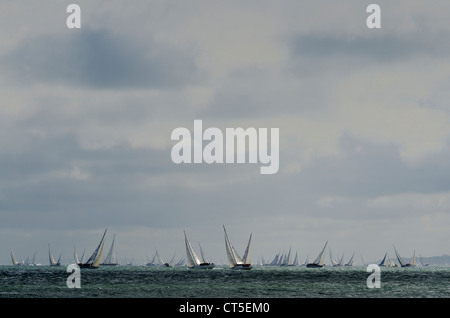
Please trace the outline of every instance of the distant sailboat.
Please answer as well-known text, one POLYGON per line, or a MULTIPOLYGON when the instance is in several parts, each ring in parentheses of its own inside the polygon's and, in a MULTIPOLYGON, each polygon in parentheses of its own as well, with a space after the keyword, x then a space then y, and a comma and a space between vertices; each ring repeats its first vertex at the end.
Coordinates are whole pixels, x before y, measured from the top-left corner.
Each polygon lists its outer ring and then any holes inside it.
POLYGON ((157 265, 155 261, 157 256, 157 250, 151 261, 148 261, 148 257, 147 256, 147 261, 146 266, 155 266, 157 265))
POLYGON ((402 268, 403 267, 407 267, 416 266, 416 263, 415 250, 413 256, 410 261, 409 263, 405 263, 401 257, 398 252, 395 248, 395 246, 394 245, 394 250, 397 258, 402 268))
POLYGON ((409 266, 416 266, 417 264, 416 259, 415 252, 414 250, 413 255, 411 259, 409 264, 411 265, 409 266))
POLYGON ((185 239, 185 243, 187 260, 187 264, 188 268, 193 269, 211 269, 215 267, 214 263, 207 262, 205 258, 202 250, 200 246, 200 248, 201 256, 199 257, 194 250, 191 245, 185 232, 184 231, 185 239))
POLYGON ((12 265, 17 266, 19 266, 23 264, 23 262, 21 262, 17 261, 15 256, 12 250, 10 252, 11 255, 12 265))
POLYGON ((298 266, 298 257, 297 252, 296 252, 293 263, 289 264, 289 266, 298 266))
POLYGON ((115 266, 118 264, 116 260, 115 249, 114 251, 115 234, 114 234, 111 246, 109 251, 103 263, 100 264, 103 266, 115 266))
POLYGON ((58 261, 56 261, 52 254, 50 249, 50 245, 48 243, 49 253, 49 258, 50 266, 59 266, 61 265, 60 261, 61 257, 61 255, 59 256, 58 261))
POLYGON ((331 249, 329 249, 330 257, 331 263, 332 261, 332 266, 335 267, 339 267, 343 265, 342 262, 343 264, 344 253, 342 256, 340 260, 341 261, 338 261, 332 257, 331 249))
POLYGON ((164 262, 162 258, 160 256, 157 250, 155 248, 155 254, 152 259, 152 260, 146 263, 146 266, 159 266, 172 267, 173 261, 175 257, 175 252, 170 262, 164 262))
POLYGON ((77 253, 76 250, 75 245, 74 247, 74 259, 76 264, 78 264, 83 263, 84 259, 85 250, 83 250, 83 253, 81 259, 79 258, 77 253))
POLYGON ((78 263, 78 265, 82 268, 86 268, 95 269, 99 267, 104 244, 104 240, 106 232, 106 228, 105 231, 101 239, 99 244, 89 259, 84 263, 78 263))
POLYGON ((313 263, 308 263, 307 266, 309 268, 320 268, 324 266, 324 261, 325 259, 327 242, 326 241, 325 245, 320 253, 313 263))
POLYGON ((421 255, 419 255, 419 259, 422 266, 429 266, 429 264, 428 263, 424 263, 423 258, 422 259, 421 255))
POLYGON ((248 244, 243 256, 243 258, 241 258, 234 248, 231 242, 228 237, 225 227, 223 225, 225 236, 225 241, 227 256, 230 268, 233 269, 249 270, 252 269, 252 265, 250 263, 250 247, 252 235, 250 233, 250 236, 248 244))
POLYGON ((387 253, 385 253, 385 255, 381 262, 378 264, 378 266, 383 267, 384 267, 388 266, 387 257, 387 253))
POLYGON ((345 265, 346 266, 352 266, 353 264, 353 260, 355 252, 354 251, 350 259, 345 265))
POLYGON ((298 264, 298 257, 296 252, 293 262, 291 259, 291 248, 289 248, 288 254, 283 257, 280 258, 280 263, 276 265, 285 266, 297 266, 298 264))

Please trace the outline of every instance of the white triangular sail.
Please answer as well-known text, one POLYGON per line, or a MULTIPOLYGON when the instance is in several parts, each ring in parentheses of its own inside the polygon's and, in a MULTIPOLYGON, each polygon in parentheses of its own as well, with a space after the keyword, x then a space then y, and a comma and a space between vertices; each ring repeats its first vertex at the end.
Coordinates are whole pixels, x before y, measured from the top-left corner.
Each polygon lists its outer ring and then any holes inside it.
POLYGON ((243 260, 241 258, 237 252, 234 248, 231 242, 228 237, 225 227, 224 228, 225 235, 225 239, 227 254, 229 263, 231 267, 233 267, 240 264, 244 264, 243 260))
POLYGON ((397 258, 401 266, 404 267, 405 265, 405 264, 403 260, 395 248, 395 247, 394 245, 394 250, 397 258))
POLYGON ((74 247, 74 259, 76 264, 77 264, 81 263, 78 257, 78 254, 77 254, 75 246, 74 247))
POLYGON ((185 239, 186 255, 188 267, 193 267, 198 266, 203 263, 204 263, 200 258, 192 247, 190 243, 186 233, 184 231, 185 239))
POLYGON ((114 233, 112 243, 108 253, 102 265, 115 265, 117 264, 115 252, 114 248, 115 240, 115 235, 114 233))
POLYGON ((318 256, 314 261, 313 264, 314 264, 322 266, 324 265, 324 261, 326 253, 326 251, 327 241, 324 247, 318 256))
POLYGON ((250 264, 251 254, 251 244, 252 234, 250 234, 249 240, 245 251, 242 259, 245 264, 250 264))
POLYGON ((294 266, 298 266, 298 257, 297 252, 296 252, 293 263, 291 264, 294 266))
POLYGON ((14 265, 21 265, 21 263, 17 261, 15 256, 12 250, 10 251, 12 263, 14 265))
POLYGON ((329 249, 330 258, 332 265, 333 266, 337 266, 338 264, 337 260, 333 258, 332 253, 330 247, 329 249))
POLYGON ((345 265, 346 266, 352 266, 353 265, 353 261, 355 252, 354 251, 350 259, 345 265))
POLYGON ((200 256, 201 260, 202 263, 206 263, 208 262, 205 256, 202 248, 200 244, 201 243, 198 243, 200 252, 200 256))
POLYGON ((50 266, 55 266, 60 265, 59 259, 57 262, 55 259, 52 253, 51 254, 50 246, 48 243, 49 253, 49 258, 50 266))
POLYGON ((416 259, 415 252, 414 250, 413 257, 412 256, 411 260, 409 264, 412 266, 416 266, 417 264, 416 259))
POLYGON ((248 242, 247 247, 244 253, 244 257, 242 259, 239 255, 233 246, 228 236, 225 227, 223 225, 225 237, 225 241, 227 256, 230 268, 235 269, 251 269, 252 267, 250 263, 251 247, 250 249, 252 236, 250 233, 250 237, 248 242))

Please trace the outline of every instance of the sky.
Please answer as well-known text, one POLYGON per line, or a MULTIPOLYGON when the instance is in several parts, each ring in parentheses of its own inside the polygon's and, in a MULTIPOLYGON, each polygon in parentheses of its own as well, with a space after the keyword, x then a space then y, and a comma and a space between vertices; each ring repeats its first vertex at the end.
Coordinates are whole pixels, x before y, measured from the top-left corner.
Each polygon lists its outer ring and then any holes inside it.
POLYGON ((36 262, 48 264, 48 243, 55 255, 61 254, 63 264, 73 264, 73 251, 92 253, 106 228, 106 250, 115 234, 118 261, 145 264, 157 250, 164 260, 185 257, 184 230, 195 247, 199 241, 206 255, 215 263, 226 263, 223 224, 241 256, 252 232, 252 262, 272 259, 278 252, 297 251, 300 262, 315 258, 327 240, 333 255, 355 255, 355 262, 380 260, 386 252, 394 258, 393 245, 405 259, 415 255, 434 256, 449 254, 450 212, 450 39, 449 2, 444 0, 419 1, 409 0, 386 1, 220 0, 155 1, 2 1, 0 10, 0 264, 10 264, 10 250, 23 259, 36 253, 36 262), (260 163, 208 164, 176 164, 171 160, 172 131, 181 126, 193 131, 194 120, 202 120, 203 128, 279 128, 279 171, 274 174, 260 174, 260 163), (66 7, 73 2, 81 7, 81 28, 68 29, 66 7), (373 2, 381 7, 381 28, 367 28, 367 8, 373 2))

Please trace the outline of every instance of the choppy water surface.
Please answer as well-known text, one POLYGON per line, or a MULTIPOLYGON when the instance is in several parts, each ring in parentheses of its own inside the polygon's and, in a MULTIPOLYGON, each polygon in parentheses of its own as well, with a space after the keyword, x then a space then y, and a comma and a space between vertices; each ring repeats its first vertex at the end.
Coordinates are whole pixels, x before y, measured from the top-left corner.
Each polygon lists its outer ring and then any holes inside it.
POLYGON ((381 268, 381 288, 367 288, 367 280, 370 275, 363 266, 351 267, 310 269, 303 267, 257 267, 249 271, 236 271, 225 268, 219 268, 212 270, 189 270, 184 267, 165 268, 161 267, 101 267, 94 270, 82 269, 80 278, 81 288, 68 288, 66 282, 70 274, 66 272, 66 266, 56 267, 39 266, 29 267, 0 266, 0 297, 27 298, 98 298, 230 298, 307 298, 311 297, 318 298, 373 298, 396 298, 417 297, 446 298, 450 297, 450 267, 381 268))

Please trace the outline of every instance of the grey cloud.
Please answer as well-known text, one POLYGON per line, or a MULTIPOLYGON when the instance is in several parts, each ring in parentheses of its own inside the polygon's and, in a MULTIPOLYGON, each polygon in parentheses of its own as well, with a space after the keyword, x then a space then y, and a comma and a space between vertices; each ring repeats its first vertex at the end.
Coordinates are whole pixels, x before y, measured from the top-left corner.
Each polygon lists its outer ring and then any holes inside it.
POLYGON ((37 82, 60 83, 95 88, 178 88, 190 83, 198 81, 201 73, 196 64, 194 53, 167 44, 157 43, 150 37, 146 43, 139 43, 127 38, 112 33, 107 30, 95 30, 83 27, 81 30, 57 35, 40 35, 22 42, 9 53, 0 60, 2 66, 10 77, 21 83, 33 83, 37 82))
POLYGON ((161 211, 157 197, 160 193, 148 193, 144 185, 148 178, 166 173, 169 169, 169 157, 165 151, 146 149, 135 149, 125 145, 104 149, 83 149, 73 135, 67 134, 33 141, 28 148, 16 153, 1 153, 0 158, 2 180, 0 184, 0 196, 1 224, 8 227, 30 228, 34 227, 47 228, 56 223, 59 229, 77 226, 85 227, 108 224, 124 224, 124 216, 134 214, 135 218, 127 218, 131 223, 136 222, 142 225, 148 216, 148 211, 161 211), (74 167, 87 177, 80 178, 74 173, 74 167), (29 215, 24 220, 21 215, 29 215))
POLYGON ((321 58, 340 57, 346 57, 351 59, 358 58, 362 58, 382 62, 397 61, 401 59, 408 59, 415 56, 421 55, 435 57, 446 57, 450 53, 449 34, 445 33, 429 33, 424 31, 419 33, 397 35, 392 32, 374 35, 373 33, 365 36, 335 36, 320 34, 308 34, 293 36, 290 40, 289 45, 291 53, 293 57, 321 58))
POLYGON ((202 109, 197 112, 201 118, 267 118, 293 114, 314 115, 324 110, 329 104, 329 97, 326 93, 317 94, 318 86, 323 91, 330 88, 330 80, 314 78, 299 78, 291 75, 284 70, 276 70, 269 68, 248 67, 238 69, 228 75, 217 88, 209 103, 208 108, 202 109))
MULTIPOLYGON (((366 198, 403 193, 431 193, 450 190, 450 169, 443 163, 449 159, 448 151, 440 154, 438 163, 435 159, 425 160, 416 166, 411 166, 405 163, 400 156, 399 146, 395 144, 376 144, 365 141, 349 134, 344 134, 340 139, 340 155, 327 158, 318 158, 312 163, 306 167, 301 177, 310 181, 303 190, 317 193, 321 193, 325 196, 342 196, 366 198)), ((306 186, 302 182, 301 187, 306 186)))

